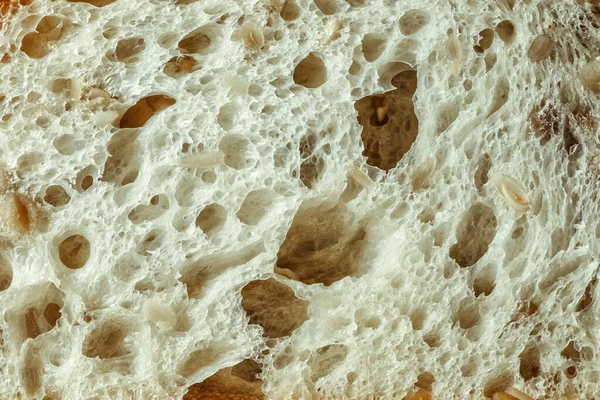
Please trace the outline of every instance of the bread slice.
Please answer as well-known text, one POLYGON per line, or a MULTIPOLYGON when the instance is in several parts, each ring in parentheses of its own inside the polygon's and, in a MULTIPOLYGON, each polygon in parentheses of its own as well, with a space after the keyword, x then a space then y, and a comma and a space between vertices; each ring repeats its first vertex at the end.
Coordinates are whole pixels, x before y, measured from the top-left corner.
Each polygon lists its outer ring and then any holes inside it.
POLYGON ((587 0, 147 0, 0 0, 0 399, 463 399, 596 398, 600 389, 597 287, 600 246, 598 118, 600 23, 598 1, 587 0))

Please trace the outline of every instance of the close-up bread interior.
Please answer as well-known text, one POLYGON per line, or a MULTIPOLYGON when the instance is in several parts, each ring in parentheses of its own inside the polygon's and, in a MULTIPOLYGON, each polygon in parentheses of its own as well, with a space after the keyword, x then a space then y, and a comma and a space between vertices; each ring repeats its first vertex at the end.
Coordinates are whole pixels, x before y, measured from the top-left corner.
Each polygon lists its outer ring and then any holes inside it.
POLYGON ((600 0, 0 0, 0 400, 309 400, 600 399, 600 139, 600 0))

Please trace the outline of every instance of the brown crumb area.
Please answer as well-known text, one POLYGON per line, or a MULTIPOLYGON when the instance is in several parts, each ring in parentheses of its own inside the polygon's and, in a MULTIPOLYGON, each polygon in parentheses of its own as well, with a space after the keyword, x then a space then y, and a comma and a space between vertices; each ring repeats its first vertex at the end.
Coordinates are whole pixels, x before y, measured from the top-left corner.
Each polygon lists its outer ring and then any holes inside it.
MULTIPOLYGON (((192 385, 188 390, 187 394, 184 395, 183 400, 262 400, 264 396, 259 396, 235 393, 228 393, 229 389, 226 387, 218 387, 213 384, 217 382, 207 382, 209 383, 204 382, 192 385)), ((420 389, 413 393, 403 398, 403 400, 433 400, 430 392, 424 389, 420 389)), ((532 398, 524 394, 520 397, 516 397, 506 392, 501 392, 499 393, 495 393, 492 397, 493 400, 528 400, 532 398)), ((569 400, 571 397, 567 397, 569 400)), ((334 400, 333 398, 329 400, 334 400)))
MULTIPOLYGON (((34 0, 0 0, 0 17, 10 17, 14 15, 20 6, 29 6, 34 0)), ((0 27, 2 27, 2 22, 6 22, 5 18, 4 21, 0 20, 0 27)))
POLYGON ((424 389, 419 389, 418 391, 411 395, 404 398, 404 400, 432 400, 432 398, 430 392, 424 389))
POLYGON ((19 2, 16 0, 0 0, 0 15, 2 16, 9 15, 9 13, 14 13, 14 9, 19 6, 19 2))
POLYGON ((257 400, 262 399, 255 396, 251 396, 240 394, 233 394, 214 392, 206 392, 204 388, 200 387, 196 387, 196 385, 192 385, 188 390, 188 392, 184 395, 183 400, 257 400))
POLYGON ((257 376, 260 372, 260 365, 254 361, 250 360, 245 360, 240 363, 232 367, 222 369, 202 382, 194 384, 188 388, 188 392, 184 395, 183 400, 261 400, 265 397, 261 390, 261 381, 257 376))
MULTIPOLYGON (((403 400, 431 400, 433 399, 429 391, 423 389, 419 389, 414 393, 404 398, 403 400)), ((528 399, 528 396, 522 399, 513 396, 505 392, 495 393, 492 397, 493 400, 524 400, 528 399)))

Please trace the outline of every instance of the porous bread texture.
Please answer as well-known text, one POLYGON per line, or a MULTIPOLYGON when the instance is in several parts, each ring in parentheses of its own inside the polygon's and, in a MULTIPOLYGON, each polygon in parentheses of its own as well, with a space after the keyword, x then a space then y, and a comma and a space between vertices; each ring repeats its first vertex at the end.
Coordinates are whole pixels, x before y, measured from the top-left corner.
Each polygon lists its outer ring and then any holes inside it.
POLYGON ((533 397, 574 395, 589 399, 600 391, 597 283, 600 228, 597 192, 600 167, 597 130, 600 35, 596 1, 456 0, 57 0, 1 1, 0 70, 0 161, 2 165, 0 295, 0 399, 160 399, 197 398, 339 399, 402 398, 418 390, 441 399, 488 398, 513 386, 533 397))

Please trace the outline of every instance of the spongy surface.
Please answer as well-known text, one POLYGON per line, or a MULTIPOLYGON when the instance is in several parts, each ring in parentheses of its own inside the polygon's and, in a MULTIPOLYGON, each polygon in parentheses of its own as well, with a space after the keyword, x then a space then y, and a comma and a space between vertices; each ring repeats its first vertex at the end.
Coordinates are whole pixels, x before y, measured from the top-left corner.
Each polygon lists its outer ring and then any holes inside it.
POLYGON ((594 84, 580 76, 598 54, 600 39, 596 5, 581 1, 471 0, 196 0, 3 1, 0 41, 0 161, 2 165, 0 294, 0 399, 167 399, 218 392, 225 398, 402 398, 419 386, 441 399, 490 397, 512 385, 532 396, 594 396, 600 391, 598 273, 600 218, 597 194, 600 169, 597 128, 600 110, 594 84))

